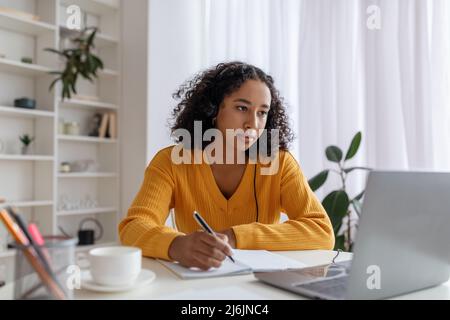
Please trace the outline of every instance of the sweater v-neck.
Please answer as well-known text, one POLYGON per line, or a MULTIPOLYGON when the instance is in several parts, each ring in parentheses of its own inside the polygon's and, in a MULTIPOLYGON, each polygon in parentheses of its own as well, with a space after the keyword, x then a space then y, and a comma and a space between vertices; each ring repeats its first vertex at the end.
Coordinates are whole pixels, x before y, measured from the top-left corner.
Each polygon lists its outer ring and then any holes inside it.
POLYGON ((247 163, 243 174, 237 187, 233 193, 230 198, 227 199, 220 189, 217 183, 213 173, 211 167, 207 162, 203 162, 203 166, 206 173, 206 180, 210 187, 209 191, 220 205, 220 206, 226 210, 235 206, 236 202, 240 203, 239 202, 240 197, 241 198, 243 194, 243 190, 245 182, 248 178, 249 170, 250 172, 250 167, 249 163, 247 163))

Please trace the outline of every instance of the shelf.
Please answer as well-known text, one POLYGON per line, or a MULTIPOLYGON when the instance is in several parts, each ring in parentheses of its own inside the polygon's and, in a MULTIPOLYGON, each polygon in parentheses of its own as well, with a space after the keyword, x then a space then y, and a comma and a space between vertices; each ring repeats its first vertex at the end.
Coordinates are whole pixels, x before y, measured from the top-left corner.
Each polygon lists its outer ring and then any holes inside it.
MULTIPOLYGON (((92 77, 93 81, 94 81, 99 78, 114 78, 120 76, 120 73, 117 71, 112 69, 106 68, 102 69, 98 69, 97 74, 97 78, 93 76, 92 77)), ((65 64, 60 64, 58 68, 61 70, 65 67, 65 64)), ((46 69, 50 71, 54 71, 56 70, 51 70, 47 68, 46 69)))
POLYGON ((109 212, 113 213, 117 212, 117 208, 115 207, 97 207, 99 208, 94 208, 77 210, 63 211, 59 211, 57 212, 57 216, 63 216, 82 215, 94 214, 105 213, 109 213, 109 212))
POLYGON ((117 2, 113 1, 115 3, 108 3, 107 1, 103 0, 61 0, 61 4, 65 6, 74 5, 78 5, 82 11, 85 11, 99 15, 104 15, 113 13, 119 9, 117 2))
POLYGON ((2 206, 8 206, 20 208, 31 207, 51 206, 53 205, 53 201, 49 200, 32 201, 34 200, 30 201, 18 201, 8 202, 0 204, 2 206))
POLYGON ((58 178, 113 178, 117 177, 117 174, 113 172, 77 172, 73 173, 60 173, 58 174, 58 178))
POLYGON ((95 42, 96 40, 95 47, 97 48, 101 48, 113 46, 118 45, 119 41, 117 38, 115 38, 112 36, 100 33, 98 33, 97 35, 96 33, 96 37, 95 42))
MULTIPOLYGON (((115 46, 119 43, 118 39, 115 38, 109 35, 104 34, 96 32, 95 41, 94 39, 95 48, 101 48, 115 46)), ((59 28, 61 35, 61 37, 76 37, 80 35, 82 33, 78 30, 70 29, 64 26, 60 26, 59 28)))
POLYGON ((8 106, 0 106, 0 115, 2 114, 10 116, 19 117, 28 117, 32 118, 41 117, 54 117, 54 112, 34 109, 30 109, 20 108, 8 106))
POLYGON ((119 72, 116 71, 111 69, 103 69, 98 72, 98 76, 101 77, 117 77, 119 76, 119 72))
POLYGON ((47 74, 52 70, 46 67, 34 64, 29 64, 18 61, 8 59, 0 58, 0 72, 13 73, 21 75, 32 76, 39 76, 47 74))
POLYGON ((17 160, 22 161, 51 161, 55 160, 53 156, 37 155, 30 155, 10 154, 12 155, 6 154, 0 154, 0 160, 17 161, 17 160))
MULTIPOLYGON (((120 135, 102 138, 89 136, 88 124, 94 114, 114 113, 117 126, 120 122, 121 96, 119 83, 123 74, 121 66, 122 56, 121 11, 124 4, 121 0, 20 0, 19 8, 16 0, 0 1, 7 10, 0 10, 0 30, 8 34, 5 51, 0 58, 0 78, 5 78, 0 94, 6 101, 0 101, 0 118, 5 125, 0 131, 6 147, 0 155, 0 164, 3 187, 0 192, 7 201, 0 205, 16 207, 28 218, 35 219, 46 234, 59 234, 60 225, 76 238, 79 222, 90 215, 98 216, 105 230, 104 237, 93 246, 76 246, 77 251, 101 246, 118 245, 117 225, 121 208, 120 193, 121 174, 119 149, 122 139, 120 135), (57 55, 45 53, 43 49, 49 47, 59 50, 70 42, 66 40, 77 36, 80 32, 66 28, 65 20, 70 14, 65 13, 61 6, 78 5, 84 15, 89 14, 85 23, 98 25, 95 41, 95 51, 105 64, 105 69, 98 71, 93 83, 83 79, 78 94, 69 99, 61 101, 59 91, 47 89, 55 75, 50 72, 63 70, 66 61, 57 55), (97 172, 59 172, 62 159, 92 159, 103 165, 92 170, 97 172), (30 154, 21 155, 19 146, 8 145, 8 139, 12 141, 24 132, 31 132, 45 139, 30 154), (72 210, 76 207, 66 207, 64 211, 57 203, 63 195, 82 199, 86 192, 99 200, 96 208, 72 210), (86 126, 81 128, 81 135, 60 134, 58 120, 64 116, 78 122, 86 120, 86 126), (17 108, 9 97, 17 96, 20 91, 29 92, 29 97, 38 100, 37 109, 17 108), (21 62, 23 56, 33 57, 33 64, 21 62)), ((16 250, 0 251, 0 258, 14 259, 16 250)), ((7 233, 1 231, 2 243, 7 233)))
POLYGON ((24 18, 13 15, 15 14, 11 14, 0 12, 0 29, 7 29, 11 31, 25 34, 34 36, 38 36, 46 33, 53 32, 57 30, 56 26, 43 22, 31 20, 24 18))
POLYGON ((60 101, 60 104, 66 106, 64 107, 80 108, 84 108, 103 109, 116 110, 118 109, 117 105, 109 103, 103 102, 78 99, 70 99, 68 100, 60 101))
POLYGON ((100 143, 116 143, 117 141, 116 139, 104 138, 93 137, 85 136, 80 136, 62 135, 58 135, 58 139, 62 141, 73 142, 81 142, 100 143))

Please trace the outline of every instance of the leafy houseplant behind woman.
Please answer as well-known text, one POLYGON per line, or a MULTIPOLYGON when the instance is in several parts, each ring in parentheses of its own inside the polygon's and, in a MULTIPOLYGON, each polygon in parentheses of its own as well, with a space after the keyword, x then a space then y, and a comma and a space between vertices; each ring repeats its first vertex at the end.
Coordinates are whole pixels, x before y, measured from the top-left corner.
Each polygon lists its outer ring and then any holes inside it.
POLYGON ((50 84, 50 91, 58 81, 62 81, 62 88, 61 97, 64 101, 64 98, 71 99, 71 93, 77 94, 76 83, 79 76, 80 76, 92 82, 93 78, 97 78, 98 69, 103 69, 104 67, 102 60, 98 56, 93 53, 95 36, 98 28, 92 27, 84 29, 77 38, 70 40, 76 45, 72 48, 68 48, 60 51, 52 48, 46 48, 45 50, 60 55, 65 61, 65 67, 63 71, 53 71, 49 73, 59 76, 50 84), (93 30, 89 35, 88 30, 93 30))
POLYGON ((328 160, 334 163, 338 166, 338 170, 332 169, 328 169, 324 170, 309 180, 308 182, 312 190, 315 191, 321 187, 327 180, 329 171, 339 175, 343 186, 340 189, 333 191, 326 196, 322 202, 322 204, 329 216, 332 223, 335 235, 335 250, 341 249, 347 251, 352 251, 354 240, 352 236, 352 223, 350 206, 353 210, 359 219, 361 212, 361 200, 366 190, 362 190, 359 194, 352 198, 349 197, 346 188, 346 180, 350 172, 356 170, 366 170, 370 171, 372 169, 365 167, 346 167, 346 161, 352 159, 356 154, 361 143, 362 135, 359 131, 353 138, 344 159, 342 150, 336 146, 328 146, 325 151, 326 156, 328 160), (341 229, 345 229, 344 234, 341 233, 341 229), (346 218, 347 226, 343 225, 346 218))

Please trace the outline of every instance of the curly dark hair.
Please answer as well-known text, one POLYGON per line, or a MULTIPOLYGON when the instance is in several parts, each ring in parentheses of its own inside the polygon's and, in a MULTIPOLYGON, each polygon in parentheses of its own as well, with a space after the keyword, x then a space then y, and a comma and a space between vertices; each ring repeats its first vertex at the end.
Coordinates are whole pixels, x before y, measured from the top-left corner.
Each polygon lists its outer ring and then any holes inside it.
MULTIPOLYGON (((172 135, 176 129, 187 129, 193 138, 194 134, 194 121, 202 121, 202 136, 205 131, 211 128, 214 128, 213 119, 217 115, 220 105, 226 96, 239 89, 244 82, 251 79, 264 82, 270 90, 271 96, 270 109, 267 116, 266 132, 275 129, 279 129, 279 139, 278 146, 280 150, 287 150, 294 137, 292 131, 289 126, 284 101, 275 87, 273 78, 260 69, 252 65, 234 60, 233 62, 221 63, 198 74, 180 86, 177 91, 173 94, 173 98, 180 101, 172 112, 173 122, 171 129, 172 135)), ((271 135, 267 134, 268 152, 270 156, 271 135)), ((176 143, 182 142, 180 137, 174 137, 176 143)), ((202 148, 204 149, 210 142, 204 142, 202 148)))

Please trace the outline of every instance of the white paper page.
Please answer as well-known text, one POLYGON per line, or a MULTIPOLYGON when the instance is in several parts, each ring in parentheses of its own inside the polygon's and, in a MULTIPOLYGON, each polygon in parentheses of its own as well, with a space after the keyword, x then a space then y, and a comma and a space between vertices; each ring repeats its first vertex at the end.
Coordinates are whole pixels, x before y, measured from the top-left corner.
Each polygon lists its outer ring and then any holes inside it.
POLYGON ((212 268, 206 271, 201 270, 196 268, 187 268, 177 263, 165 261, 166 260, 157 260, 164 265, 169 268, 182 278, 186 279, 205 278, 240 274, 251 273, 252 270, 247 266, 240 263, 232 263, 227 257, 223 262, 220 268, 212 268))
POLYGON ((277 254, 264 250, 243 250, 235 249, 233 257, 236 261, 248 266, 255 272, 270 271, 275 271, 289 269, 301 268, 308 267, 305 264, 290 258, 277 254))

